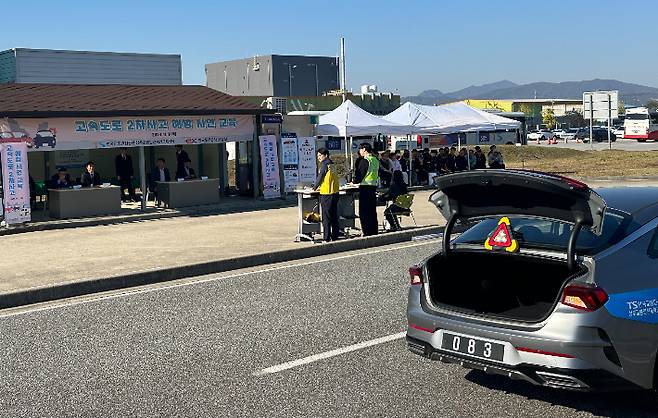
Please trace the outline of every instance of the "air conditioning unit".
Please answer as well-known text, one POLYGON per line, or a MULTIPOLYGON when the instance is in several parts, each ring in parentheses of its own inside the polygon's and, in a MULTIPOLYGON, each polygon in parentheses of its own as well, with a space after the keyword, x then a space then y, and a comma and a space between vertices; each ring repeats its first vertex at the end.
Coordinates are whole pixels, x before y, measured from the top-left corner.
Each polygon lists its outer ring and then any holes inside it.
POLYGON ((286 114, 287 104, 287 98, 283 97, 268 97, 266 102, 267 108, 268 109, 275 109, 278 113, 285 114, 286 114))

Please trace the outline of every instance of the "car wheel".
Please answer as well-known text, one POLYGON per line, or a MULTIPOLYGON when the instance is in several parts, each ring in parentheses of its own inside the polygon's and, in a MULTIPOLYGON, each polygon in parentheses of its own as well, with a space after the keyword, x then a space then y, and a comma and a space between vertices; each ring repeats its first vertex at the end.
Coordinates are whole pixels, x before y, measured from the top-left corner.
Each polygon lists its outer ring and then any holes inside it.
POLYGON ((542 136, 541 135, 540 140, 545 140, 545 138, 546 137, 542 136))

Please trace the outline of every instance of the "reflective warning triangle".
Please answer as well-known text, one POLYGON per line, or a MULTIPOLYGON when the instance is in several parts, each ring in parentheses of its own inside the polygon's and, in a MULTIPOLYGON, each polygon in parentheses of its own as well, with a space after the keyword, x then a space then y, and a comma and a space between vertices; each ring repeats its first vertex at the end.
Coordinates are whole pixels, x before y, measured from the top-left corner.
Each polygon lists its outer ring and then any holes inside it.
POLYGON ((491 250, 498 248, 504 249, 508 252, 515 252, 519 250, 518 242, 512 238, 512 231, 510 219, 506 217, 503 217, 498 221, 498 226, 490 236, 485 241, 484 245, 486 249, 491 250))

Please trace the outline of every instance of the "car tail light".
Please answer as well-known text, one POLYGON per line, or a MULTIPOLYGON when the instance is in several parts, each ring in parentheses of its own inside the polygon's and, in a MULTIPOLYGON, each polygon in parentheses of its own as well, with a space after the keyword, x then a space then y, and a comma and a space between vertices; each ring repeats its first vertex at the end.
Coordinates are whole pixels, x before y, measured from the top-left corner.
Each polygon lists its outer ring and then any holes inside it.
POLYGON ((409 268, 410 282, 411 285, 421 285, 423 282, 423 270, 421 266, 413 266, 409 268))
POLYGON ((569 285, 564 288, 561 300, 562 304, 586 311, 595 311, 604 305, 608 299, 607 293, 601 287, 593 287, 578 285, 569 285))

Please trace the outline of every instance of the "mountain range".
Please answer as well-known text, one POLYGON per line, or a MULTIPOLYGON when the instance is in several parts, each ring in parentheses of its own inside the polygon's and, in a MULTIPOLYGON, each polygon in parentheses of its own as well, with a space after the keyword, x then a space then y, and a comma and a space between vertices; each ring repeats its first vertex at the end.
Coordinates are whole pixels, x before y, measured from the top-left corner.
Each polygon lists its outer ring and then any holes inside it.
POLYGON ((620 98, 626 105, 643 105, 649 100, 658 98, 658 88, 608 79, 596 79, 592 80, 560 82, 556 83, 548 82, 538 82, 520 85, 508 80, 504 80, 477 86, 471 86, 452 92, 444 93, 439 90, 426 90, 415 96, 401 97, 403 103, 408 101, 421 104, 433 105, 468 99, 530 99, 535 98, 544 99, 582 99, 582 92, 601 90, 618 90, 620 98))

